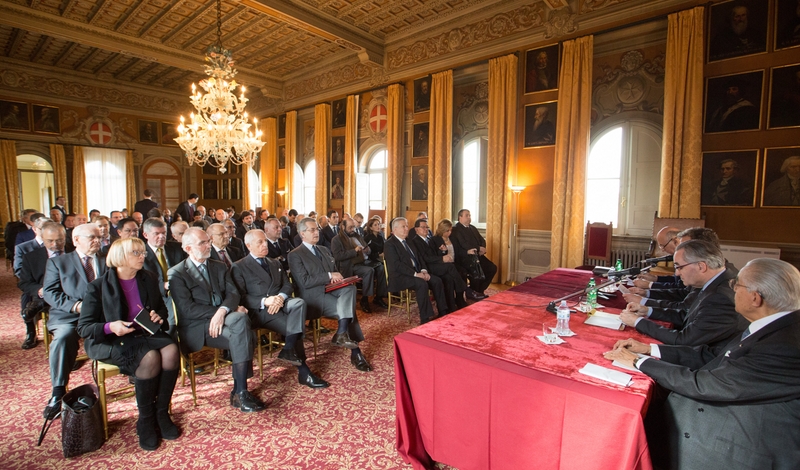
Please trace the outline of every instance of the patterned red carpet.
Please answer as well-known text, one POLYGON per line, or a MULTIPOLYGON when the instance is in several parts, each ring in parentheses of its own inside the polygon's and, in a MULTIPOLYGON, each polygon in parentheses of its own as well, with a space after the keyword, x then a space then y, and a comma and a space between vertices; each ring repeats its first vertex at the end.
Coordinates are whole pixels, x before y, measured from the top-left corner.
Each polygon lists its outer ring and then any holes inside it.
MULTIPOLYGON (((42 411, 50 393, 49 369, 41 340, 36 348, 25 351, 20 348, 24 335, 24 326, 19 317, 19 293, 13 273, 0 269, 0 414, 0 469, 70 468, 115 469, 314 469, 392 469, 407 468, 395 450, 395 399, 392 348, 392 337, 418 324, 418 315, 414 314, 410 325, 404 312, 359 314, 367 340, 360 345, 375 370, 364 374, 350 365, 348 352, 329 345, 330 335, 324 336, 316 360, 308 341, 309 365, 314 372, 331 383, 331 388, 316 391, 297 384, 296 369, 284 367, 268 356, 264 359, 265 375, 263 382, 257 376, 249 381, 250 388, 269 405, 263 413, 245 414, 230 407, 228 402, 232 381, 229 369, 222 369, 216 378, 206 375, 198 378, 198 406, 193 408, 190 387, 177 386, 173 400, 173 418, 184 432, 177 441, 164 441, 156 452, 140 450, 135 432, 135 399, 129 398, 109 405, 109 440, 98 451, 68 460, 62 456, 60 421, 55 422, 40 448, 35 445, 42 422, 42 411)), ((91 367, 89 362, 71 375, 71 387, 92 382, 91 367)), ((126 384, 126 377, 117 376, 108 380, 109 388, 126 384)))

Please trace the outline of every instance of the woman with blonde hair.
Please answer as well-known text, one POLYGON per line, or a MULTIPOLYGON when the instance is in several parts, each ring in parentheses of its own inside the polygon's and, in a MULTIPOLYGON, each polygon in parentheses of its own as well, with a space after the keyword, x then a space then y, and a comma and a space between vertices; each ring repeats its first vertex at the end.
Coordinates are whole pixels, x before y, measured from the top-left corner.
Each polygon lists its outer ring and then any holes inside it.
MULTIPOLYGON (((443 256, 449 254, 455 261, 455 254, 454 247, 450 239, 450 236, 452 232, 453 224, 449 219, 442 219, 437 225, 435 233, 432 239, 435 246, 439 248, 439 253, 443 256)), ((468 278, 466 270, 459 264, 454 262, 453 264, 466 284, 468 278)), ((468 299, 476 300, 474 292, 468 286, 465 293, 465 294, 468 299)))
POLYGON ((172 421, 169 415, 169 406, 179 372, 179 355, 176 343, 167 333, 167 310, 160 292, 156 275, 143 269, 146 250, 144 242, 136 237, 116 240, 110 247, 106 260, 108 268, 105 274, 90 283, 83 301, 77 327, 78 334, 85 339, 85 349, 89 358, 116 365, 122 373, 135 378, 135 392, 139 415, 136 427, 140 446, 146 450, 154 450, 159 446, 158 433, 165 439, 174 440, 180 436, 180 430, 172 421), (139 324, 146 324, 152 322, 149 326, 153 331, 149 331, 139 324))

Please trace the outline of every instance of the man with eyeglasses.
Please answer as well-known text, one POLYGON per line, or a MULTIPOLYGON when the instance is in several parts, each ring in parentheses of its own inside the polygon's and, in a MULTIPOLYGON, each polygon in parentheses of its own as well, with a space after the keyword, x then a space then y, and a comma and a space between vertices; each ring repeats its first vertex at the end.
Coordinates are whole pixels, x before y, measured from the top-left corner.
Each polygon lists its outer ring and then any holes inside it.
POLYGON ((708 345, 693 347, 646 344, 630 339, 616 342, 613 350, 604 354, 605 358, 636 367, 670 392, 665 401, 653 401, 648 410, 645 425, 653 463, 660 468, 717 470, 740 469, 796 469, 800 460, 800 421, 800 293, 800 272, 793 266, 781 260, 762 258, 752 260, 743 267, 737 277, 729 280, 734 290, 736 309, 748 323, 747 330, 715 348, 708 345))
POLYGON ((725 268, 725 260, 719 248, 708 242, 700 240, 689 240, 678 245, 674 255, 674 267, 676 273, 687 286, 700 289, 699 293, 690 306, 685 317, 673 311, 659 308, 647 307, 637 303, 629 303, 627 307, 620 315, 620 320, 627 325, 666 344, 694 346, 706 344, 713 347, 727 342, 746 328, 746 321, 736 312, 733 299, 735 294, 727 282, 736 276, 732 271, 725 268), (651 320, 667 321, 673 324, 671 328, 660 326, 651 320))
POLYGON ((231 219, 227 219, 221 223, 227 232, 228 240, 228 245, 234 248, 242 253, 242 257, 249 253, 242 239, 236 237, 236 223, 231 219))
POLYGON ((210 259, 223 262, 228 269, 237 261, 243 258, 244 254, 239 250, 229 244, 230 238, 224 225, 220 223, 214 223, 206 231, 210 238, 212 245, 210 255, 210 259))
POLYGON ((139 230, 139 226, 134 219, 130 218, 125 218, 120 220, 118 227, 119 239, 133 238, 138 237, 139 230))
POLYGON ((183 250, 174 244, 166 244, 166 224, 159 218, 148 218, 144 223, 142 228, 146 243, 146 253, 143 267, 156 275, 159 281, 159 289, 168 311, 169 334, 174 334, 175 326, 174 311, 169 289, 168 270, 179 263, 184 259, 183 250))
POLYGON ((49 359, 52 388, 52 395, 45 408, 44 413, 45 418, 52 418, 61 408, 61 400, 66 392, 70 372, 75 365, 79 346, 76 328, 82 305, 82 300, 89 283, 102 276, 106 271, 105 256, 100 254, 100 230, 96 225, 85 223, 74 228, 71 238, 76 251, 48 259, 43 282, 44 301, 51 306, 47 326, 54 337, 50 345, 49 359))

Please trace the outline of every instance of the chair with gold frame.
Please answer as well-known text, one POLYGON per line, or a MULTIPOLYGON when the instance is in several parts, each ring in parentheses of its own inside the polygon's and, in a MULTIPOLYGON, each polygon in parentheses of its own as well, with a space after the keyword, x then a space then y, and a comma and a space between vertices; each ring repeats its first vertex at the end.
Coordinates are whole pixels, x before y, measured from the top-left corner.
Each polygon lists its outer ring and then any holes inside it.
MULTIPOLYGON (((387 314, 391 315, 391 311, 392 307, 399 308, 406 311, 409 323, 411 323, 411 304, 416 302, 415 293, 410 289, 406 289, 396 293, 388 292, 388 303, 387 314)), ((386 276, 388 285, 388 268, 385 258, 383 261, 384 273, 386 276)))

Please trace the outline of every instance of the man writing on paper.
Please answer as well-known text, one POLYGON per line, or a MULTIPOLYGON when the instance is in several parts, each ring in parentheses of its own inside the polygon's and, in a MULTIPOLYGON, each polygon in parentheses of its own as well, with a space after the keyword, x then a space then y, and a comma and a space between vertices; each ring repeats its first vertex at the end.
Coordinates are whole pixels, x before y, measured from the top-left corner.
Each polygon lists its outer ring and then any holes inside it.
POLYGON ((800 414, 800 346, 800 271, 784 261, 762 258, 750 261, 731 282, 735 293, 736 310, 751 324, 743 334, 732 339, 728 344, 715 347, 705 345, 693 347, 681 346, 649 345, 630 339, 616 342, 613 350, 604 354, 605 358, 638 368, 671 392, 663 405, 653 404, 648 412, 646 428, 654 464, 665 469, 699 468, 705 470, 760 469, 795 469, 800 461, 800 426, 797 419, 800 414))

